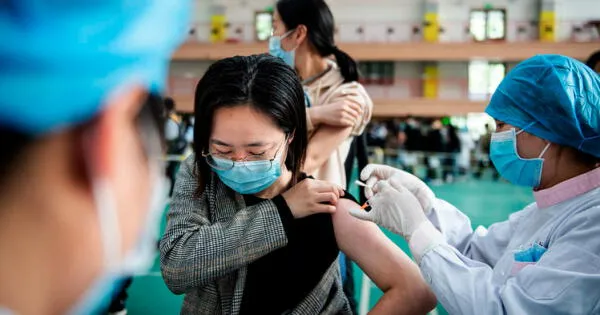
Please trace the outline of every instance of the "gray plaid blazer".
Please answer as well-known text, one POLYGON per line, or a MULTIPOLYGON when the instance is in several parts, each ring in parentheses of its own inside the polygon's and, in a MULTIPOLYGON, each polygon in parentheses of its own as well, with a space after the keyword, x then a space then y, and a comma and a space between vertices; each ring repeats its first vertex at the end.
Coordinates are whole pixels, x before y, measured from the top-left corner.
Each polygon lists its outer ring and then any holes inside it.
MULTIPOLYGON (((200 196, 196 198, 197 180, 194 170, 195 155, 191 155, 181 166, 177 178, 165 233, 160 241, 160 258, 162 275, 169 289, 176 294, 185 294, 181 314, 239 314, 242 302, 248 265, 275 250, 287 245, 287 238, 276 205, 268 200, 247 208, 242 196, 233 192, 220 181, 217 176, 213 176, 200 196)), ((285 314, 351 314, 349 304, 343 292, 339 265, 336 260, 323 276, 320 282, 303 301, 285 314)))

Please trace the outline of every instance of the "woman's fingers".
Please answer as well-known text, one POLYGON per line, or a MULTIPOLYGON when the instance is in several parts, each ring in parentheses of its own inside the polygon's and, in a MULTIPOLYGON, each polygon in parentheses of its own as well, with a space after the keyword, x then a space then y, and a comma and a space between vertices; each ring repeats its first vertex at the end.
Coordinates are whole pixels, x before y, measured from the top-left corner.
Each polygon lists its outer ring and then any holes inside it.
POLYGON ((331 191, 335 192, 338 196, 342 195, 343 197, 343 189, 339 186, 328 182, 317 180, 315 180, 312 189, 314 190, 321 193, 326 192, 331 192, 331 191))
POLYGON ((343 188, 338 186, 336 186, 339 193, 339 197, 341 197, 345 196, 345 192, 343 188))
POLYGON ((314 213, 335 213, 336 211, 336 207, 331 205, 323 204, 316 204, 314 208, 314 213))
POLYGON ((362 110, 361 106, 356 103, 351 101, 348 101, 347 100, 345 109, 347 110, 344 112, 348 114, 355 119, 358 119, 361 115, 362 117, 362 110))
POLYGON ((316 199, 317 203, 329 203, 332 205, 336 205, 339 198, 334 192, 329 192, 327 193, 321 193, 316 196, 316 199))
POLYGON ((349 123, 351 127, 352 126, 355 125, 358 119, 358 116, 356 116, 350 113, 344 113, 342 119, 343 122, 347 124, 349 123))
POLYGON ((355 116, 357 118, 361 116, 362 116, 363 113, 362 108, 358 103, 354 102, 351 101, 351 109, 352 109, 355 116))
POLYGON ((345 118, 349 118, 353 120, 358 120, 358 119, 361 115, 360 116, 360 112, 355 111, 352 109, 348 109, 342 113, 344 119, 345 118))
POLYGON ((333 192, 338 196, 336 197, 343 197, 345 194, 345 192, 343 188, 339 186, 332 184, 332 188, 333 192))
POLYGON ((350 117, 345 117, 340 121, 340 125, 342 125, 344 127, 351 127, 355 125, 356 121, 350 117))

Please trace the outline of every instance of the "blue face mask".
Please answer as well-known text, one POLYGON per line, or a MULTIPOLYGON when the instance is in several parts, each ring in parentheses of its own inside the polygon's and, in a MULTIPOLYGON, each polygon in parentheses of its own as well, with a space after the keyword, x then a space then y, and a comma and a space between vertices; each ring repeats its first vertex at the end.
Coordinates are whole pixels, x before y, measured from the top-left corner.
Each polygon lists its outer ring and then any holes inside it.
POLYGON ((517 135, 523 132, 524 130, 516 132, 514 128, 508 131, 492 133, 490 148, 490 157, 495 167, 503 178, 516 185, 525 186, 534 188, 539 186, 540 184, 544 159, 542 158, 549 147, 550 143, 545 147, 538 158, 530 159, 521 158, 518 154, 517 149, 517 135))
MULTIPOLYGON (((281 165, 280 160, 281 156, 278 154, 273 160, 249 161, 235 162, 233 168, 226 170, 220 170, 212 166, 213 171, 217 174, 223 183, 235 191, 241 194, 256 194, 270 187, 281 175, 281 165)), ((222 163, 224 167, 232 162, 231 161, 219 158, 213 157, 214 162, 218 164, 222 163)))
POLYGON ((271 36, 269 40, 269 52, 272 56, 281 58, 286 64, 295 69, 295 49, 289 51, 285 51, 281 46, 281 40, 285 38, 295 30, 291 30, 280 36, 271 36))

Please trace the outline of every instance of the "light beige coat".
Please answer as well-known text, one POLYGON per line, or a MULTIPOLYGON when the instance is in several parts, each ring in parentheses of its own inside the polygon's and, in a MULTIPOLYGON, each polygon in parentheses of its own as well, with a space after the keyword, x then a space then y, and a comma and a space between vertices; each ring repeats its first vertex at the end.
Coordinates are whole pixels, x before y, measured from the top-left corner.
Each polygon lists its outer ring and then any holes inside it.
MULTIPOLYGON (((346 189, 346 177, 344 164, 349 152, 350 146, 353 139, 364 131, 371 118, 373 106, 373 102, 362 85, 357 82, 343 83, 344 79, 339 68, 335 62, 329 61, 333 68, 319 79, 304 87, 310 98, 311 106, 326 106, 339 100, 348 99, 353 101, 362 106, 363 116, 354 125, 350 136, 341 143, 332 153, 330 157, 318 170, 313 176, 318 179, 325 180, 339 185, 346 189)), ((319 126, 313 126, 310 121, 310 117, 308 117, 309 143, 319 126)))

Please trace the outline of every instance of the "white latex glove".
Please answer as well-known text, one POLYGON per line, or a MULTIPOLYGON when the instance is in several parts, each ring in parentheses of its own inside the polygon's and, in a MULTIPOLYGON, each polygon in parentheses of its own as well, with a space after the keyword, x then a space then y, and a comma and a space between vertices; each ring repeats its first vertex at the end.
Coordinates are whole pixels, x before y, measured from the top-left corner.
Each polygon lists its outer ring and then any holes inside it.
POLYGON ((413 234, 421 224, 428 221, 420 204, 416 197, 409 191, 397 183, 391 184, 386 180, 378 182, 375 188, 377 193, 367 201, 372 209, 368 212, 362 209, 351 209, 350 212, 353 216, 363 220, 371 221, 395 233, 403 236, 409 241, 413 234))
POLYGON ((395 180, 390 182, 396 189, 400 188, 395 186, 402 186, 410 191, 418 200, 425 214, 428 215, 431 213, 436 196, 431 189, 422 181, 417 177, 407 172, 386 165, 372 164, 368 164, 362 171, 360 177, 366 184, 365 193, 366 198, 370 198, 376 193, 377 183, 382 180, 395 180))

